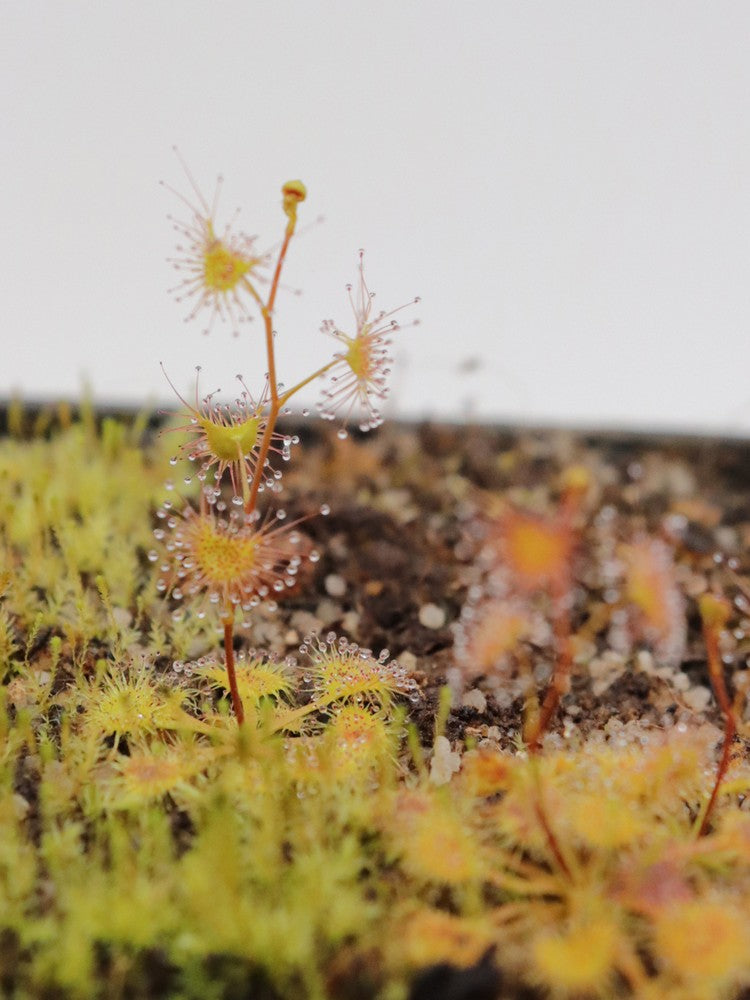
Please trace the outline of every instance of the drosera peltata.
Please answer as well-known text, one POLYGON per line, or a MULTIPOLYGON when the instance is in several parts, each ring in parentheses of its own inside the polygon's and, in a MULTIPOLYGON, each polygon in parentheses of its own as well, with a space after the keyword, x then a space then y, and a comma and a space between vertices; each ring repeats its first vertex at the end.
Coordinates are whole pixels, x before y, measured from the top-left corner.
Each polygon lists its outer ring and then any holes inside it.
MULTIPOLYGON (((211 394, 199 400, 197 384, 194 406, 176 393, 186 412, 188 441, 180 447, 183 454, 198 465, 197 477, 202 484, 198 510, 186 503, 177 511, 170 497, 160 509, 161 524, 154 533, 166 550, 159 587, 175 601, 193 604, 206 596, 222 624, 225 662, 234 713, 239 723, 244 722, 244 706, 236 678, 234 639, 237 612, 248 613, 261 602, 273 607, 287 589, 292 588, 302 559, 316 560, 318 554, 300 547, 299 521, 284 522, 282 511, 260 513, 259 494, 278 492, 281 469, 272 467, 274 458, 288 461, 295 438, 279 434, 275 426, 297 392, 319 379, 327 379, 320 408, 322 417, 341 420, 340 435, 346 435, 346 423, 354 418, 362 431, 372 429, 382 422, 380 407, 387 393, 390 338, 400 325, 394 316, 404 308, 376 311, 364 274, 364 253, 359 251, 357 290, 347 286, 355 320, 354 332, 348 334, 327 319, 321 329, 340 345, 332 359, 287 389, 279 379, 276 351, 275 304, 288 251, 297 228, 299 206, 307 199, 306 186, 299 180, 288 180, 282 187, 282 209, 287 221, 277 251, 256 251, 255 239, 235 230, 234 221, 221 230, 217 221, 220 178, 212 204, 206 199, 181 158, 193 194, 191 199, 168 187, 190 212, 187 222, 170 218, 181 240, 171 261, 182 278, 172 293, 191 304, 188 321, 208 313, 207 334, 218 320, 228 322, 236 336, 243 321, 260 317, 268 367, 255 394, 240 377, 241 395, 232 403, 217 403, 211 394), (231 495, 226 499, 225 479, 231 495)), ((329 508, 325 503, 319 511, 324 516, 329 508)))

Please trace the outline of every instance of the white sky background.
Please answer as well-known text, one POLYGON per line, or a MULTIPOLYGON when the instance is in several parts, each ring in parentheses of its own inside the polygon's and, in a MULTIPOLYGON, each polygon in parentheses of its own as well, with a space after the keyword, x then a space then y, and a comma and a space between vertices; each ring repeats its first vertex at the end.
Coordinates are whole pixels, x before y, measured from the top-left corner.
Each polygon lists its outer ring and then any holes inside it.
POLYGON ((366 248, 366 274, 384 309, 421 295, 421 326, 398 334, 390 414, 423 415, 608 426, 750 432, 750 3, 648 0, 429 0, 224 2, 1 0, 0 67, 0 172, 2 304, 0 398, 18 389, 29 399, 79 395, 85 375, 98 402, 170 403, 173 398, 157 364, 162 359, 176 385, 192 393, 194 365, 203 365, 202 389, 233 388, 233 374, 242 371, 253 389, 265 369, 258 322, 234 340, 225 326, 205 338, 164 291, 175 280, 166 263, 174 238, 164 216, 179 207, 158 180, 189 190, 171 146, 177 143, 209 198, 219 171, 226 177, 219 222, 241 204, 240 225, 265 247, 276 242, 283 230, 279 188, 287 178, 303 178, 310 192, 300 220, 326 219, 293 243, 285 278, 304 295, 280 294, 276 318, 280 375, 290 385, 327 360, 334 345, 317 331, 329 315, 345 330, 351 317, 343 286, 356 277, 356 249, 366 248))

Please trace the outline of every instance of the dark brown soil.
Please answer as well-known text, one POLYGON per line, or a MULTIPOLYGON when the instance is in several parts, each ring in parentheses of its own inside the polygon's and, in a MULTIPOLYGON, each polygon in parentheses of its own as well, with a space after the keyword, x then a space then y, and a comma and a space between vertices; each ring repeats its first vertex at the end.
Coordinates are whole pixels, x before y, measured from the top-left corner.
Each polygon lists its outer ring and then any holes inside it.
MULTIPOLYGON (((315 517, 305 527, 322 553, 310 586, 282 609, 288 652, 293 652, 295 610, 325 609, 319 628, 343 633, 363 646, 405 657, 422 689, 423 699, 412 712, 426 741, 431 739, 438 691, 454 663, 454 637, 480 545, 481 524, 500 501, 522 509, 528 500, 538 509, 555 511, 561 471, 574 464, 585 465, 593 480, 573 569, 578 587, 573 630, 587 622, 593 604, 601 600, 591 536, 598 516, 606 509, 617 542, 646 533, 666 539, 694 591, 710 586, 732 597, 740 596, 745 573, 750 573, 750 443, 739 441, 634 435, 618 435, 425 424, 387 427, 373 435, 353 435, 344 440, 313 423, 299 427, 302 442, 285 477, 284 503, 292 514, 314 511, 323 499, 332 508, 328 518, 315 517), (420 609, 435 604, 445 621, 432 628, 420 623, 420 609)), ((555 722, 559 730, 568 705, 581 732, 602 728, 612 719, 659 725, 666 717, 697 713, 667 679, 633 668, 640 646, 635 642, 623 671, 605 691, 596 694, 585 665, 575 668, 571 689, 555 722)), ((480 677, 473 681, 488 697, 485 711, 456 705, 449 718, 447 734, 452 739, 490 734, 502 743, 517 736, 522 705, 519 698, 508 704, 480 677)), ((688 628, 684 668, 691 685, 708 685, 699 622, 691 595, 685 600, 688 628)), ((750 641, 738 640, 734 667, 744 671, 750 641)), ((594 633, 597 655, 606 651, 606 633, 594 633)), ((539 663, 552 659, 548 649, 531 650, 539 663)), ((704 710, 709 721, 720 723, 712 701, 704 710)))

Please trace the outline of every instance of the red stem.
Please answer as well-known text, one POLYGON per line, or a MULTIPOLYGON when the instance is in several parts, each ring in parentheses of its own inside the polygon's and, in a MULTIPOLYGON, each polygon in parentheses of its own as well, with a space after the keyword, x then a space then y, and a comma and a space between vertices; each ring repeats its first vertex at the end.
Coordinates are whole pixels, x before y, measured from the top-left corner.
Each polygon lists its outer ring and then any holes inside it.
POLYGON ((248 497, 244 505, 245 513, 249 514, 254 511, 261 482, 265 474, 264 469, 281 406, 279 399, 273 339, 273 320, 272 315, 280 277, 288 246, 294 231, 294 226, 288 225, 276 265, 267 303, 261 308, 264 322, 270 396, 270 407, 264 432, 258 454, 256 466, 248 497))
POLYGON ((534 805, 534 809, 538 820, 543 831, 549 848, 553 856, 559 867, 568 879, 572 879, 571 871, 563 855, 556 836, 552 829, 545 811, 541 798, 541 794, 538 789, 538 798, 534 805))
POLYGON ((709 820, 719 793, 720 787, 729 765, 732 746, 737 727, 732 704, 729 698, 725 683, 718 639, 719 631, 704 622, 704 633, 711 684, 718 703, 724 716, 724 742, 713 788, 698 833, 699 837, 705 835, 708 829, 709 820))
POLYGON ((567 604, 569 586, 558 587, 553 595, 553 605, 555 609, 553 623, 556 651, 556 657, 552 676, 534 726, 528 737, 529 750, 536 753, 540 748, 541 738, 548 729, 558 707, 562 696, 566 693, 569 687, 569 679, 572 663, 570 637, 570 616, 567 604))
POLYGON ((224 640, 225 660, 233 709, 239 725, 243 724, 245 719, 244 710, 237 683, 234 661, 233 640, 233 620, 224 619, 224 640))

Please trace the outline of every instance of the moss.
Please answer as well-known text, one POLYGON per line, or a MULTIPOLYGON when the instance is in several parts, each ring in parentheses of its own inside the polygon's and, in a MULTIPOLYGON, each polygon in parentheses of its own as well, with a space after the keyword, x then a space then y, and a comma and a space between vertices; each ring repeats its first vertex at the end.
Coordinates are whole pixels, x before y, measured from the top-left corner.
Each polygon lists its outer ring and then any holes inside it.
MULTIPOLYGON (((417 694, 413 680, 391 662, 334 639, 311 639, 299 665, 244 651, 236 666, 247 718, 240 728, 228 710, 226 678, 213 659, 187 650, 212 650, 215 638, 208 623, 188 613, 177 621, 155 586, 160 567, 149 559, 154 512, 162 501, 163 440, 141 446, 128 426, 83 419, 58 429, 45 440, 9 438, 0 444, 0 465, 6 486, 0 505, 3 587, 0 605, 0 981, 5 996, 26 997, 321 998, 357 995, 397 1000, 430 982, 484 975, 487 983, 518 983, 518 996, 717 998, 737 996, 750 982, 750 819, 740 805, 750 785, 746 765, 734 759, 707 835, 696 837, 696 818, 711 792, 712 731, 698 730, 576 742, 540 753, 451 745, 457 763, 438 785, 427 765, 433 748, 406 739, 407 712, 417 694)), ((445 741, 447 700, 441 699, 433 739, 445 741)))

